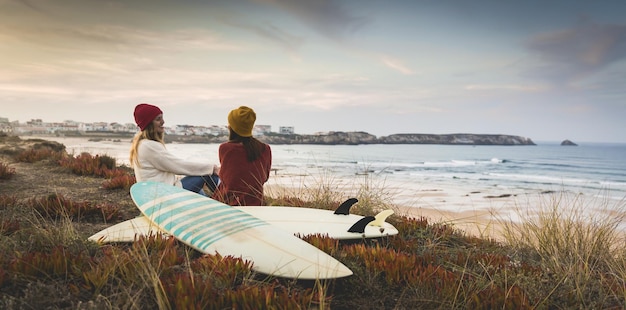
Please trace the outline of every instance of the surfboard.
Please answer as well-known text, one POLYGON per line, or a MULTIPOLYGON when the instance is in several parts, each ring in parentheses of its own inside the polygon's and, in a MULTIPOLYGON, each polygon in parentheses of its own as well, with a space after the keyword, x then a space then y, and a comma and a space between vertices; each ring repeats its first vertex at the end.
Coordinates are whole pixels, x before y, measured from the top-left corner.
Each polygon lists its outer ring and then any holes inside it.
MULTIPOLYGON (((379 238, 398 234, 398 230, 390 223, 385 222, 386 218, 395 212, 391 210, 384 210, 372 218, 349 213, 350 207, 358 201, 354 197, 347 200, 335 211, 311 208, 280 206, 257 206, 233 207, 240 210, 300 237, 311 235, 325 235, 333 239, 346 240, 368 238, 379 238)), ((111 242, 134 242, 137 236, 155 235, 159 233, 166 234, 146 218, 142 216, 137 218, 128 220, 109 227, 89 237, 89 240, 102 243, 111 242)))
MULTIPOLYGON (((374 217, 366 217, 352 214, 348 215, 336 215, 332 211, 319 209, 281 206, 249 206, 247 207, 233 207, 239 210, 262 219, 270 224, 300 237, 311 235, 325 235, 331 238, 341 240, 350 240, 366 238, 379 238, 398 234, 398 230, 392 225, 383 220, 394 212, 386 209, 374 217)), ((89 240, 101 243, 114 242, 134 242, 138 236, 147 236, 159 233, 166 235, 168 234, 161 230, 143 215, 114 225, 98 232, 89 237, 89 240)))
POLYGON ((279 277, 303 279, 326 279, 346 277, 352 275, 352 271, 336 259, 290 233, 249 214, 217 201, 178 187, 156 182, 138 182, 130 188, 131 197, 142 213, 152 224, 191 247, 203 253, 238 257, 253 262, 252 269, 258 272, 279 277))

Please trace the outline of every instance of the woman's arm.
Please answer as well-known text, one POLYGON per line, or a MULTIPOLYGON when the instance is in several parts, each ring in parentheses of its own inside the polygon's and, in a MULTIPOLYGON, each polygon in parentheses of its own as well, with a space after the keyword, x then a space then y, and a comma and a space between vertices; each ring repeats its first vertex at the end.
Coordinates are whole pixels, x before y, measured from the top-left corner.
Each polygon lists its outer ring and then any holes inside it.
POLYGON ((147 161, 156 169, 180 175, 210 175, 220 168, 211 163, 207 163, 183 160, 175 156, 168 151, 162 143, 150 140, 144 140, 141 144, 139 153, 143 159, 147 161))

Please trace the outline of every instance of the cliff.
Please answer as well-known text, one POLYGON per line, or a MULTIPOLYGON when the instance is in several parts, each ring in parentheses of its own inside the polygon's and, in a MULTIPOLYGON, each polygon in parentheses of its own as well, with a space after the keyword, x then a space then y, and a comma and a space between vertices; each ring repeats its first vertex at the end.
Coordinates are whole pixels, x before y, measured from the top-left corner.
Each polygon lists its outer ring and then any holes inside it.
MULTIPOLYGON (((466 134, 446 134, 442 135, 430 134, 396 134, 378 137, 365 132, 329 132, 324 134, 306 135, 291 134, 289 135, 273 133, 256 137, 262 141, 271 144, 307 144, 340 145, 379 144, 433 144, 456 145, 536 145, 530 138, 508 135, 466 134)), ((227 140, 227 136, 184 136, 166 135, 166 142, 189 143, 221 143, 227 140)))

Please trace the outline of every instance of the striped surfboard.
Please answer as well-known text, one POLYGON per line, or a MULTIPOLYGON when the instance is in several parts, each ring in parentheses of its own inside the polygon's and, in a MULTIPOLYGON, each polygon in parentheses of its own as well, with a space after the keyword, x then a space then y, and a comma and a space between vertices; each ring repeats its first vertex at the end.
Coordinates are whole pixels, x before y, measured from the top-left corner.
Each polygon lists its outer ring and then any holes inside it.
POLYGON ((353 275, 351 270, 331 256, 291 234, 247 213, 217 201, 180 188, 157 182, 138 182, 131 187, 131 197, 143 214, 156 226, 191 247, 203 253, 210 254, 218 253, 223 256, 240 257, 253 263, 253 270, 266 274, 281 277, 304 279, 324 279, 337 278, 353 275))

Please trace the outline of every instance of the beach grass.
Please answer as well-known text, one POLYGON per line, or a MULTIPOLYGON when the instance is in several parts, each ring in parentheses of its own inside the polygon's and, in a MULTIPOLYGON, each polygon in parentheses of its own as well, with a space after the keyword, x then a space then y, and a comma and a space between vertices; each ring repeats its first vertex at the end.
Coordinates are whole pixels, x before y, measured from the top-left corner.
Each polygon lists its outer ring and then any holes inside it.
MULTIPOLYGON (((160 235, 142 236, 132 243, 102 245, 86 240, 90 235, 113 224, 135 217, 140 213, 131 203, 126 186, 106 187, 107 181, 124 176, 132 182, 131 170, 97 160, 100 155, 66 154, 55 146, 49 155, 31 161, 47 147, 40 141, 18 141, 10 145, 0 137, 0 166, 14 173, 0 182, 0 309, 403 309, 622 309, 626 307, 626 255, 623 226, 625 203, 557 193, 542 196, 543 200, 519 201, 515 209, 518 214, 516 219, 502 218, 497 220, 500 230, 500 238, 470 234, 448 222, 433 222, 430 218, 397 212, 387 220, 399 230, 399 235, 374 240, 338 241, 322 236, 303 236, 304 240, 341 261, 354 272, 353 276, 332 280, 305 281, 273 277, 253 272, 252 263, 236 257, 202 255, 173 238, 160 235)), ((384 184, 361 177, 352 184, 343 184, 328 174, 303 188, 273 189, 266 192, 269 204, 334 209, 349 195, 360 199, 353 212, 368 215, 393 206, 384 184)))

